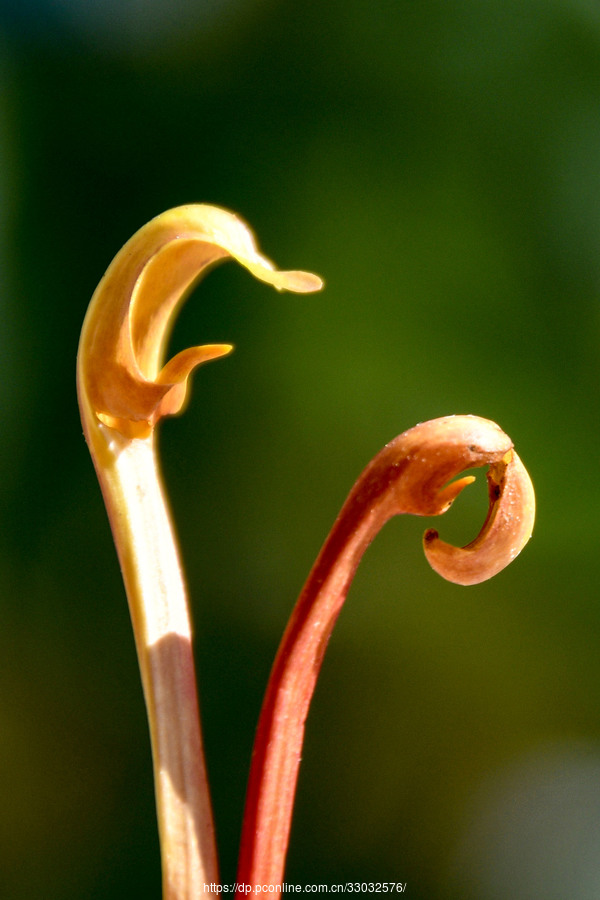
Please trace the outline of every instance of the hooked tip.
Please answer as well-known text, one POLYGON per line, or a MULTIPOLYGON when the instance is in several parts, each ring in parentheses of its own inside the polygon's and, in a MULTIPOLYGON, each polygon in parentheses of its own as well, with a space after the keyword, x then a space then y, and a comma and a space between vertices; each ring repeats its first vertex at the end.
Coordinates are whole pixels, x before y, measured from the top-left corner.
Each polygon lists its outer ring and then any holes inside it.
POLYGON ((423 537, 424 551, 429 563, 435 571, 447 580, 460 585, 474 585, 489 579, 506 567, 519 554, 531 537, 535 516, 535 494, 529 474, 515 451, 510 449, 498 462, 492 464, 488 473, 489 508, 483 527, 475 540, 460 549, 441 540, 436 529, 428 529, 423 537))
POLYGON ((306 293, 319 290, 324 284, 318 276, 302 271, 280 271, 259 252, 252 232, 242 220, 229 211, 206 205, 191 205, 170 210, 154 219, 138 231, 117 254, 94 293, 83 327, 78 351, 78 390, 86 434, 100 424, 120 431, 126 437, 148 437, 161 417, 178 413, 185 403, 187 382, 191 371, 199 364, 229 354, 231 345, 210 345, 188 348, 163 364, 163 358, 174 317, 180 305, 200 276, 217 263, 228 258, 236 260, 258 279, 278 289, 306 293))

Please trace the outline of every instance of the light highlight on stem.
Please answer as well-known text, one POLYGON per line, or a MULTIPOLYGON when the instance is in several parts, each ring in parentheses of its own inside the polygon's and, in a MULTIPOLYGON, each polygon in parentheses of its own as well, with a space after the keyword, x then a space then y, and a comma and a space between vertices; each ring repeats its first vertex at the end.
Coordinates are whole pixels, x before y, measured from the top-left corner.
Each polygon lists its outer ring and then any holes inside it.
POLYGON ((202 895, 205 881, 218 881, 218 868, 209 788, 205 766, 199 718, 192 640, 192 631, 181 564, 157 465, 152 434, 146 439, 129 439, 100 423, 97 438, 106 440, 105 461, 97 470, 111 525, 128 599, 150 728, 163 874, 163 897, 167 900, 191 900, 202 895))

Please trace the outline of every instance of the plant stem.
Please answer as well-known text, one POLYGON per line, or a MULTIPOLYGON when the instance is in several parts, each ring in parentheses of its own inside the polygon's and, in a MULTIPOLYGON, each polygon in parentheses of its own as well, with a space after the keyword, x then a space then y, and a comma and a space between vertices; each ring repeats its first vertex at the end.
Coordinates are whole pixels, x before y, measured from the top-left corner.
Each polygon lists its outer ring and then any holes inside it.
POLYGON ((192 651, 192 637, 182 570, 158 471, 152 433, 162 417, 179 413, 185 404, 189 377, 195 367, 232 351, 227 343, 186 348, 164 363, 168 339, 175 314, 195 282, 214 265, 232 257, 256 277, 278 289, 308 294, 323 287, 320 277, 299 270, 279 271, 259 252, 250 229, 233 212, 206 205, 190 205, 169 210, 147 223, 117 253, 93 295, 82 329, 78 353, 77 386, 84 431, 105 500, 126 586, 149 719, 156 789, 165 900, 191 900, 210 890, 218 878, 214 833, 202 746, 192 651))
POLYGON ((328 641, 363 554, 384 524, 394 515, 406 513, 429 517, 445 512, 462 489, 474 480, 472 476, 451 480, 469 468, 488 464, 489 513, 477 538, 462 549, 441 542, 436 531, 426 531, 423 548, 431 564, 444 577, 459 584, 476 584, 494 575, 516 557, 531 535, 536 508, 531 482, 509 439, 495 423, 473 416, 451 416, 419 424, 392 441, 366 466, 352 489, 312 569, 287 626, 272 669, 256 733, 244 815, 237 880, 245 896, 259 885, 275 886, 282 883, 306 719, 328 641))
POLYGON ((192 900, 204 894, 204 884, 218 881, 218 868, 211 808, 198 714, 198 705, 192 648, 192 634, 185 587, 175 539, 157 467, 152 437, 131 440, 100 424, 94 436, 97 460, 98 442, 105 441, 100 464, 96 466, 118 553, 128 598, 150 727, 165 900, 192 900))
POLYGON ((240 885, 278 885, 282 881, 306 719, 327 644, 362 555, 382 524, 376 515, 367 516, 354 531, 355 511, 348 510, 336 522, 302 591, 282 639, 270 677, 261 712, 255 740, 243 824, 237 880, 240 885))

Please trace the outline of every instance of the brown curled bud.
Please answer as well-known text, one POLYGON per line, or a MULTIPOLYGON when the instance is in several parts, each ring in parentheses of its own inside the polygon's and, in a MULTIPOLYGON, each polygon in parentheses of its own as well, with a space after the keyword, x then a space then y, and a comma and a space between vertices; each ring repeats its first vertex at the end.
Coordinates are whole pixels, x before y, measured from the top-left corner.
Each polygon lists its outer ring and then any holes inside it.
POLYGON ((473 585, 488 579, 503 569, 520 553, 532 534, 535 515, 535 495, 529 474, 515 451, 510 449, 499 462, 492 464, 487 474, 489 497, 489 508, 486 520, 478 536, 465 547, 459 548, 442 541, 435 529, 429 529, 424 536, 424 550, 431 567, 446 579, 462 585, 473 585))
POLYGON ((424 535, 424 550, 431 567, 447 580, 463 585, 473 585, 489 579, 509 564, 521 551, 531 536, 535 517, 535 496, 531 480, 508 436, 494 422, 474 416, 450 416, 422 423, 397 438, 378 455, 371 465, 384 478, 390 478, 390 454, 398 458, 391 466, 391 473, 403 473, 380 499, 389 514, 410 513, 421 515, 435 515, 445 512, 458 494, 473 478, 469 476, 453 481, 463 470, 488 465, 489 508, 487 516, 478 536, 464 548, 455 547, 441 540, 436 530, 430 528, 424 535))
POLYGON ((532 484, 507 435, 494 422, 474 416, 451 416, 420 423, 385 446, 361 473, 342 508, 310 574, 289 621, 272 670, 257 730, 245 811, 237 882, 279 884, 282 879, 305 722, 324 652, 363 553, 389 518, 401 513, 428 516, 443 514, 462 490, 475 479, 471 476, 458 477, 466 470, 487 465, 490 500, 488 515, 477 539, 462 549, 444 543, 432 529, 425 533, 425 553, 433 568, 450 581, 465 585, 479 583, 500 571, 519 553, 531 535, 536 505, 532 484))

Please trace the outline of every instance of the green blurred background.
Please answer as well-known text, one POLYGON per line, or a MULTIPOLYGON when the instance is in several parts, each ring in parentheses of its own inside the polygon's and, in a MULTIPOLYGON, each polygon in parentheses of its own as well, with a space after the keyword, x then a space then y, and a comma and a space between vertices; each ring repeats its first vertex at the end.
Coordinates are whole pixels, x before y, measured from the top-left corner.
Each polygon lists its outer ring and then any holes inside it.
POLYGON ((173 349, 205 342, 234 342, 236 354, 197 372, 188 412, 162 426, 161 453, 193 596, 201 700, 224 880, 233 881, 246 774, 262 692, 284 623, 329 527, 359 471, 383 444, 418 421, 455 412, 492 417, 511 435, 535 482, 539 513, 533 541, 515 564, 488 584, 465 589, 444 583, 428 569, 419 544, 425 525, 436 524, 446 539, 465 543, 477 533, 486 510, 484 477, 440 523, 396 519, 368 552, 329 648, 308 725, 287 874, 292 882, 404 881, 413 900, 595 900, 600 894, 600 559, 597 534, 600 353, 600 7, 594 0, 345 0, 297 4, 291 0, 5 1, 0 5, 0 332, 2 516, 0 558, 0 897, 14 900, 161 896, 147 728, 126 604, 101 499, 79 423, 74 378, 78 334, 89 298, 114 253, 143 222, 174 204, 209 201, 236 210, 254 227, 263 250, 282 267, 311 269, 326 278, 326 292, 309 296, 278 295, 231 264, 214 271, 186 305, 173 335, 173 349))

